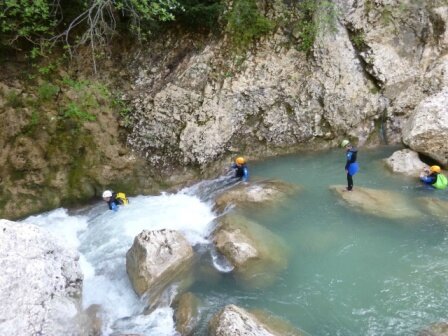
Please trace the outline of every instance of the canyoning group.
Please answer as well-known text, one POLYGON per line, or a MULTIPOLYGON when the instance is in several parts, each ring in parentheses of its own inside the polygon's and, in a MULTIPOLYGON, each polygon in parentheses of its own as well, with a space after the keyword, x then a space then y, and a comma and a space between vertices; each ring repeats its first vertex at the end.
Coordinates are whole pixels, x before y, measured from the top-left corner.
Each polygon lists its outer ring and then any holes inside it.
MULTIPOLYGON (((345 169, 347 181, 347 187, 342 191, 352 192, 354 184, 353 177, 359 170, 357 159, 358 150, 349 140, 345 139, 341 143, 341 147, 347 150, 345 154, 346 158, 345 169)), ((420 173, 420 179, 424 184, 436 189, 445 190, 448 185, 448 179, 441 171, 441 167, 437 165, 432 165, 420 173)), ((236 183, 240 181, 247 183, 249 179, 249 172, 246 159, 239 155, 231 165, 230 168, 233 172, 233 178, 236 183)), ((118 211, 120 205, 127 205, 129 202, 125 193, 121 192, 116 193, 110 190, 105 190, 102 196, 104 201, 107 203, 110 210, 118 211)))

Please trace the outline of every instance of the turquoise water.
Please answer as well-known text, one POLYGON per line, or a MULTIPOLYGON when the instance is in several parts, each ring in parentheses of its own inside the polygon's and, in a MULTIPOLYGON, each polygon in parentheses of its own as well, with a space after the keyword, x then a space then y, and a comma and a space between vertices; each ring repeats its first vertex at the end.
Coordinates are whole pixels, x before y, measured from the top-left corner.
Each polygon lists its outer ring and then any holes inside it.
MULTIPOLYGON (((308 333, 315 336, 332 335, 413 335, 428 325, 448 319, 448 224, 428 215, 415 220, 390 220, 361 213, 347 207, 328 189, 329 185, 346 183, 344 168, 344 152, 335 150, 327 152, 292 155, 252 164, 250 170, 252 178, 274 178, 303 186, 303 191, 278 208, 247 212, 247 216, 268 228, 285 240, 290 253, 288 269, 279 275, 275 285, 261 289, 249 289, 242 286, 230 275, 224 275, 216 279, 199 279, 192 291, 199 295, 207 308, 199 335, 206 334, 206 321, 214 311, 231 302, 246 308, 264 309, 283 318, 308 333)), ((389 173, 385 168, 381 160, 393 154, 393 147, 373 150, 360 150, 358 159, 361 169, 354 179, 355 185, 395 191, 405 194, 417 206, 416 197, 435 196, 447 199, 448 192, 429 190, 420 185, 418 181, 389 173)))

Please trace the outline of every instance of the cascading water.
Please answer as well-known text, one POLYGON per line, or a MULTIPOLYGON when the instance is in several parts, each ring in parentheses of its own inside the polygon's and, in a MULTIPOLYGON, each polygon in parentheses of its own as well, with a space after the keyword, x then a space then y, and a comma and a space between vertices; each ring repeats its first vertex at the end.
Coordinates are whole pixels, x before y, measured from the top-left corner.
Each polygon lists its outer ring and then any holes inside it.
POLYGON ((206 244, 211 223, 215 217, 209 205, 193 195, 191 190, 187 189, 175 195, 145 196, 130 198, 130 204, 116 212, 109 211, 105 204, 98 205, 80 215, 70 215, 64 208, 36 216, 29 217, 24 221, 45 227, 63 239, 69 247, 78 248, 81 255, 81 266, 84 274, 83 297, 83 308, 96 304, 101 306, 100 311, 104 335, 116 333, 135 333, 147 335, 175 335, 172 310, 169 306, 170 299, 166 299, 166 305, 158 308, 150 315, 142 314, 145 307, 134 292, 126 274, 125 256, 134 239, 142 230, 173 229, 182 232, 192 245, 206 244))

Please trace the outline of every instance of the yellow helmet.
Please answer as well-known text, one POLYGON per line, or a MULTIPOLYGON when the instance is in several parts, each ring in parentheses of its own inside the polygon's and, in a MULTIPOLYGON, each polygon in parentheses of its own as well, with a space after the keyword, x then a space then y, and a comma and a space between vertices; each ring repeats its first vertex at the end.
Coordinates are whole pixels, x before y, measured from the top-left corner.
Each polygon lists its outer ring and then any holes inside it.
POLYGON ((235 164, 241 165, 245 164, 246 161, 245 160, 243 157, 237 157, 235 161, 237 163, 235 164))
POLYGON ((350 144, 349 140, 345 139, 341 142, 341 147, 345 147, 349 144, 350 144))
POLYGON ((430 167, 430 171, 433 172, 440 173, 441 171, 441 170, 440 166, 436 165, 434 165, 430 167))

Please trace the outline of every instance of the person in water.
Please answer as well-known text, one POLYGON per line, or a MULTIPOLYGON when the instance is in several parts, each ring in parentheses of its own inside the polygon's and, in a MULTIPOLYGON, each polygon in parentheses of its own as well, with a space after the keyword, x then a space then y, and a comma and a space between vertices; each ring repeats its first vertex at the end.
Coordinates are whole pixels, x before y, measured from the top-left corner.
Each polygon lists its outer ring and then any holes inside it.
POLYGON ((346 160, 345 169, 347 176, 347 186, 346 191, 352 191, 353 189, 353 177, 358 171, 359 167, 357 162, 357 150, 349 141, 349 140, 344 139, 341 144, 341 148, 342 147, 346 149, 346 160))
POLYGON ((244 182, 247 182, 249 178, 249 174, 247 166, 246 161, 243 157, 237 157, 231 167, 234 171, 235 173, 234 177, 244 182))
POLYGON ((437 189, 439 189, 443 190, 447 188, 448 182, 447 177, 443 174, 441 173, 441 169, 439 165, 434 165, 420 174, 420 179, 424 184, 429 185, 437 189))
POLYGON ((121 192, 117 193, 113 192, 109 190, 105 190, 102 195, 103 199, 108 205, 109 209, 114 211, 118 211, 120 205, 127 205, 129 202, 125 194, 121 192))

